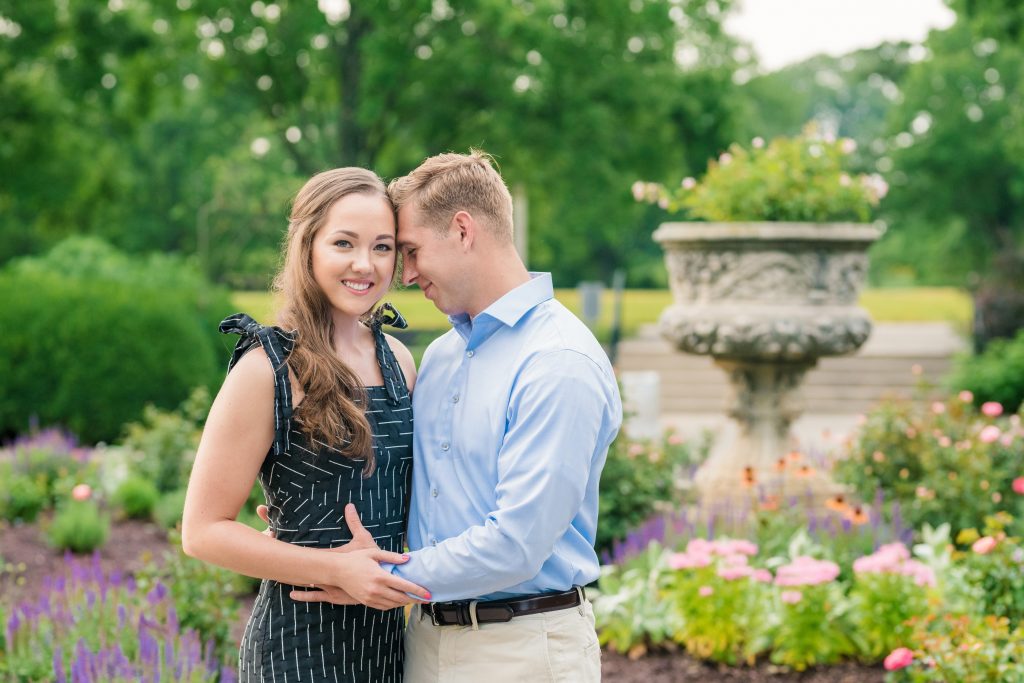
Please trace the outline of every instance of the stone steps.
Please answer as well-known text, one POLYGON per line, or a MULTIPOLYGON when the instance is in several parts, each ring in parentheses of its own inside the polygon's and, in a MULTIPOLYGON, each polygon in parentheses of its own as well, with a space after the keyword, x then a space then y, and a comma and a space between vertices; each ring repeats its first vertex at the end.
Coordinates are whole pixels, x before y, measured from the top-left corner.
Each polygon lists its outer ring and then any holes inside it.
MULTIPOLYGON (((867 343, 853 356, 821 359, 816 367, 807 373, 802 392, 806 412, 821 414, 859 414, 886 396, 912 396, 922 380, 940 386, 952 367, 954 355, 967 350, 967 344, 948 323, 877 323, 867 343), (911 371, 916 365, 921 374, 911 371)), ((717 413, 724 409, 729 392, 725 374, 708 357, 691 355, 674 350, 669 343, 659 338, 654 327, 643 328, 638 337, 619 343, 617 366, 618 372, 655 371, 660 377, 660 412, 664 414, 687 413, 717 413)))

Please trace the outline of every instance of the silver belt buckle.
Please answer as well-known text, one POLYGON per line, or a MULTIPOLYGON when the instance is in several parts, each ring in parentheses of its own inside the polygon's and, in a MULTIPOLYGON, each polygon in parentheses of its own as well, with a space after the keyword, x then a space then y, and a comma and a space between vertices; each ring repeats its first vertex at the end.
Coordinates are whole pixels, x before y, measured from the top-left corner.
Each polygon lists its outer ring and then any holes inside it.
POLYGON ((438 620, 436 615, 435 610, 436 603, 429 603, 428 610, 432 624, 436 627, 442 626, 441 625, 438 620))

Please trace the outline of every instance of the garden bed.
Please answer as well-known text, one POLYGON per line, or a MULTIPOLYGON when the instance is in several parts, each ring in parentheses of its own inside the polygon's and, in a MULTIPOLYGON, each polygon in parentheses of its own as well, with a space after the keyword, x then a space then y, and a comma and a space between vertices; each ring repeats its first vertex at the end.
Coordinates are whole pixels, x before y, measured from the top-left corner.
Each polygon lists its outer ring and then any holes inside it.
MULTIPOLYGON (((604 652, 603 657, 603 680, 625 683, 677 683, 717 681, 754 683, 765 681, 776 683, 882 683, 884 673, 880 667, 869 667, 852 664, 818 668, 797 675, 765 662, 753 667, 720 667, 702 663, 682 653, 658 653, 634 660, 613 652, 604 652)), ((38 523, 2 527, 0 553, 9 570, 0 574, 0 592, 8 602, 18 602, 30 598, 40 589, 44 577, 64 574, 66 567, 63 555, 46 545, 38 523)), ((160 561, 165 550, 170 548, 165 531, 155 524, 129 520, 115 523, 111 528, 111 539, 117 540, 103 546, 99 552, 100 564, 104 569, 132 573, 153 562, 160 561)), ((238 623, 231 631, 240 636, 252 605, 252 596, 243 597, 238 623)))

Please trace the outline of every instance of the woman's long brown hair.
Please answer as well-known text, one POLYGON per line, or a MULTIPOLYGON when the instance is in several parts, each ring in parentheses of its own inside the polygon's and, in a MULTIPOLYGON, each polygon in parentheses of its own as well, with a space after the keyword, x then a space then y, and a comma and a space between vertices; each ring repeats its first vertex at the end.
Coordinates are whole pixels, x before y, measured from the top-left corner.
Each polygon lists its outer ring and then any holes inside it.
POLYGON ((298 330, 296 345, 287 362, 306 395, 293 415, 306 433, 350 458, 365 458, 364 475, 369 475, 375 467, 371 429, 364 413, 367 397, 358 377, 336 354, 333 344, 334 326, 329 301, 315 281, 312 272, 312 251, 314 239, 325 222, 330 208, 340 199, 353 194, 376 195, 390 203, 384 184, 374 172, 359 168, 340 168, 321 173, 311 178, 297 194, 293 204, 283 251, 283 263, 274 280, 274 290, 282 295, 282 307, 278 313, 278 321, 284 330, 298 330))

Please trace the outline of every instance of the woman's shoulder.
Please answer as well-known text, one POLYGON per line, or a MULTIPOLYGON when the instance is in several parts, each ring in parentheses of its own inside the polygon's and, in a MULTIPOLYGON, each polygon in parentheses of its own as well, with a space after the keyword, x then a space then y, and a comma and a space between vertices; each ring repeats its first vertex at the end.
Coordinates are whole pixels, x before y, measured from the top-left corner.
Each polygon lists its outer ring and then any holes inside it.
POLYGON ((385 333, 385 338, 391 350, 399 364, 408 384, 411 390, 416 376, 416 368, 415 361, 412 354, 403 342, 391 335, 385 333))

